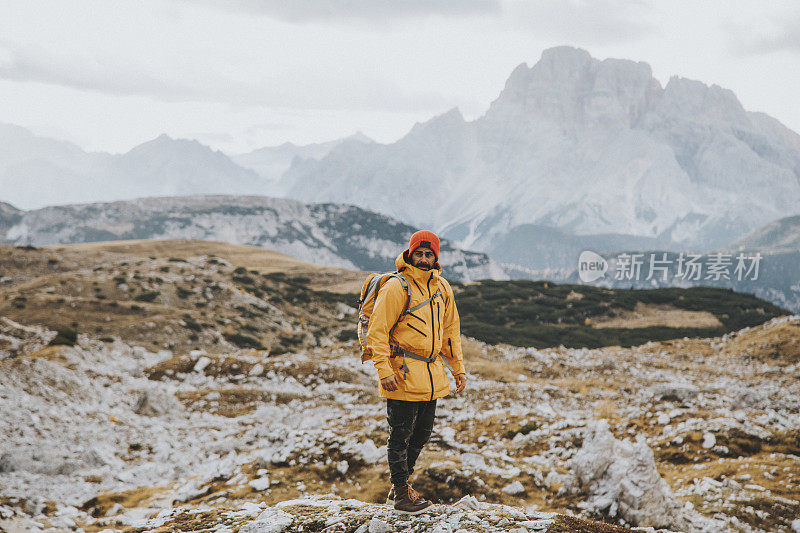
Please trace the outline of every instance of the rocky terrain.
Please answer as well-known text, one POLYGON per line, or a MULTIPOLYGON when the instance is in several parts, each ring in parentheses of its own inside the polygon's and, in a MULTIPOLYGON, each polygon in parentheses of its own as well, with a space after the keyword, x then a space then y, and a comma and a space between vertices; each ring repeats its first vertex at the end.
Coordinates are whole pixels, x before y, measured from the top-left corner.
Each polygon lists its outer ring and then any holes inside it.
POLYGON ((183 258, 177 245, 173 262, 151 242, 147 253, 61 247, 57 264, 41 258, 55 250, 11 250, 20 267, 0 286, 0 409, 0 528, 9 531, 346 531, 615 531, 632 526, 651 531, 798 531, 800 521, 800 316, 784 316, 719 337, 651 342, 629 348, 528 348, 463 339, 470 381, 465 392, 440 401, 435 431, 412 480, 416 489, 438 503, 432 511, 410 521, 381 505, 388 489, 385 408, 379 400, 373 367, 360 363, 356 344, 343 333, 353 325, 353 309, 324 287, 337 271, 302 265, 284 256, 256 259, 235 246, 229 256, 199 253, 183 258), (67 266, 97 252, 105 259, 83 273, 67 266), (132 299, 140 310, 130 310, 130 297, 157 291, 152 301, 132 299), (220 284, 220 290, 205 297, 205 284, 220 284), (63 320, 79 323, 76 331, 62 327, 63 320), (240 345, 242 334, 261 345, 240 345), (121 309, 99 307, 116 300, 121 309), (31 290, 47 278, 44 290, 31 290))

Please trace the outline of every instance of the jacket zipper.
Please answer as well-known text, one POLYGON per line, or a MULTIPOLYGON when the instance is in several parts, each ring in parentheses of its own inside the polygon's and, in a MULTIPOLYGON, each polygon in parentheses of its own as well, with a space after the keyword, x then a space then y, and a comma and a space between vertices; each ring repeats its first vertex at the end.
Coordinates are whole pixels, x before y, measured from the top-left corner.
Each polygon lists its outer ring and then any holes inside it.
POLYGON ((417 287, 420 291, 420 292, 424 297, 424 292, 416 281, 412 277, 411 279, 412 281, 417 287))
POLYGON ((440 330, 440 334, 441 336, 442 329, 440 315, 440 311, 439 302, 436 303, 437 315, 437 322, 439 326, 440 330))
MULTIPOLYGON (((434 315, 433 304, 433 300, 431 299, 428 301, 430 309, 431 315, 432 340, 432 344, 430 357, 433 357, 435 346, 435 330, 436 324, 434 315)), ((427 287, 428 297, 431 297, 430 282, 432 279, 432 273, 427 282, 427 287)))
MULTIPOLYGON (((435 322, 433 314, 433 303, 432 298, 429 303, 431 314, 432 340, 431 358, 433 354, 435 347, 435 322)), ((429 361, 426 365, 428 370, 431 387, 431 401, 433 400, 434 392, 434 388, 432 375, 429 361)), ((429 277, 427 284, 428 297, 431 298, 430 283, 432 279, 432 273, 429 277)))

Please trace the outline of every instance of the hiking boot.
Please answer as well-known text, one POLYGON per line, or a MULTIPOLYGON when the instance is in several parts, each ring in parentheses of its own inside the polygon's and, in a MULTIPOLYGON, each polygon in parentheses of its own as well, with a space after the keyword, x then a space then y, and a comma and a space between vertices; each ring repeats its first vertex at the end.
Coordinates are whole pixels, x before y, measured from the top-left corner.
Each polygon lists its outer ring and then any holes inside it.
MULTIPOLYGON (((394 507, 395 511, 399 513, 414 515, 421 513, 430 507, 432 503, 418 496, 414 490, 408 485, 401 486, 392 486, 395 498, 394 507)), ((390 496, 392 495, 390 490, 390 496)))
MULTIPOLYGON (((387 496, 386 504, 394 506, 395 502, 395 491, 394 486, 392 486, 387 496)), ((421 497, 413 488, 410 483, 408 486, 414 496, 414 498, 423 501, 428 501, 421 497)))

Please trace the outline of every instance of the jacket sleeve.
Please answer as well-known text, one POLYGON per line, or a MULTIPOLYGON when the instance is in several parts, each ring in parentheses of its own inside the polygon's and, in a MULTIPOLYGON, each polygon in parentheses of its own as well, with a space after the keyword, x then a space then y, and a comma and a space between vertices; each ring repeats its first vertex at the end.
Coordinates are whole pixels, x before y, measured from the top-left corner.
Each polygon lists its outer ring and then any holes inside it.
POLYGON ((369 322, 366 343, 368 348, 372 353, 372 361, 378 372, 379 379, 383 379, 394 374, 389 362, 389 358, 391 351, 389 343, 389 333, 401 314, 406 302, 406 294, 399 280, 395 278, 390 278, 378 293, 369 322))
POLYGON ((453 371, 454 375, 462 374, 466 373, 463 362, 463 356, 461 344, 460 323, 460 319, 456 305, 453 290, 447 283, 445 291, 444 331, 442 347, 442 352, 448 360, 453 371))

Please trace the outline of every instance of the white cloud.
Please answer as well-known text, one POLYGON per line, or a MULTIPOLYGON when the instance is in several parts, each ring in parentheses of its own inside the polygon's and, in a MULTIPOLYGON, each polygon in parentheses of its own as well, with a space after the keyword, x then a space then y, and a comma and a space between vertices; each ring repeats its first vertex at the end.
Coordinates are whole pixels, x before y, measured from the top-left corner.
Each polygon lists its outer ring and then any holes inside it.
POLYGON ((275 83, 268 77, 254 73, 249 80, 213 71, 203 71, 186 66, 181 80, 161 72, 149 72, 132 64, 124 65, 120 58, 104 58, 70 55, 33 45, 17 46, 6 43, 0 51, 0 80, 35 82, 119 96, 131 95, 146 96, 165 102, 213 102, 241 106, 269 106, 302 109, 373 109, 438 110, 452 103, 437 92, 408 90, 384 80, 373 80, 366 84, 354 77, 330 77, 330 72, 306 72, 294 79, 287 78, 284 84, 275 83))
POLYGON ((306 0, 200 0, 205 3, 224 10, 236 10, 265 16, 292 23, 323 22, 368 22, 372 24, 390 24, 395 18, 418 18, 430 16, 459 16, 498 13, 500 9, 500 1, 494 0, 306 0))
POLYGON ((589 43, 593 45, 636 41, 651 35, 658 30, 650 20, 653 10, 651 4, 638 0, 559 0, 530 2, 523 0, 511 0, 506 3, 505 9, 515 23, 529 28, 544 36, 574 43, 589 43))
POLYGON ((0 70, 13 67, 14 57, 12 51, 8 48, 0 44, 0 70))
POLYGON ((769 28, 760 28, 760 31, 755 31, 751 28, 740 26, 732 26, 728 28, 731 48, 736 53, 745 55, 750 54, 760 55, 778 52, 800 52, 800 14, 795 13, 788 16, 779 18, 773 18, 769 28))
POLYGON ((114 62, 95 57, 69 55, 35 45, 14 45, 6 42, 1 48, 5 53, 0 53, 0 79, 27 82, 36 82, 118 95, 146 95, 155 96, 166 101, 177 101, 192 100, 198 96, 193 87, 173 81, 162 80, 145 71, 138 71, 114 62))

